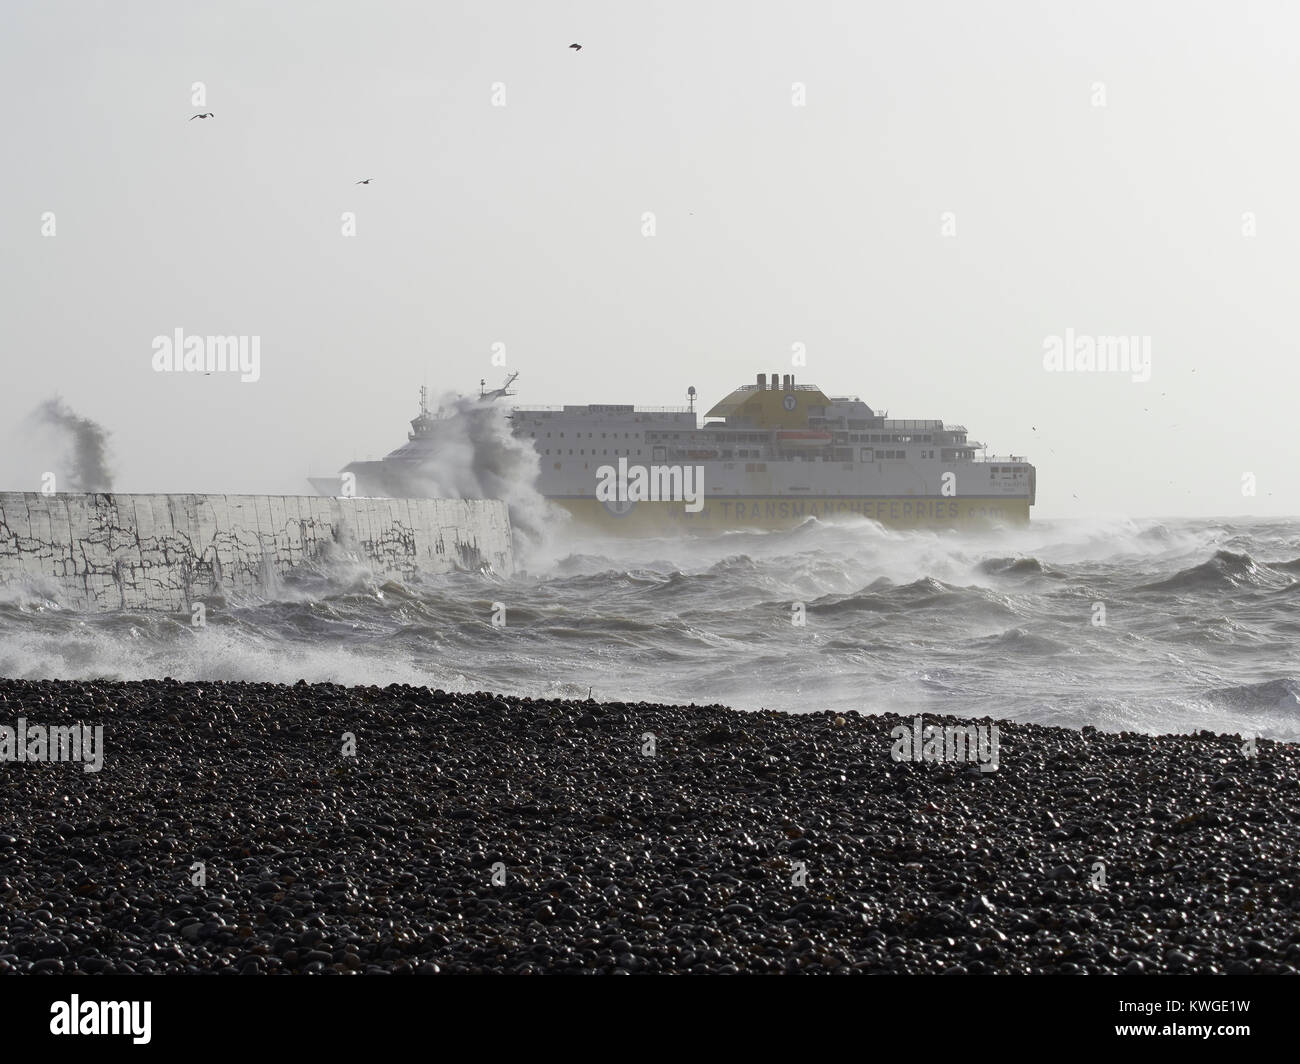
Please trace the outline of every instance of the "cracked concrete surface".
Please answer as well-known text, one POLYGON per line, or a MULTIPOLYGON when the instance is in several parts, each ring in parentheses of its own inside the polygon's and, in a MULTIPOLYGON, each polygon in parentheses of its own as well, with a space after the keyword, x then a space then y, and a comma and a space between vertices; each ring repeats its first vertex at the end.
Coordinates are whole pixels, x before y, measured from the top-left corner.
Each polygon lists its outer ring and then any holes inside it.
POLYGON ((55 583, 61 605, 84 610, 153 609, 177 612, 188 611, 191 603, 243 592, 264 593, 294 567, 351 558, 381 575, 399 578, 486 566, 503 575, 512 571, 511 531, 505 503, 492 500, 416 499, 359 499, 293 496, 67 493, 14 493, 0 493, 0 587, 27 582, 39 587, 55 583))

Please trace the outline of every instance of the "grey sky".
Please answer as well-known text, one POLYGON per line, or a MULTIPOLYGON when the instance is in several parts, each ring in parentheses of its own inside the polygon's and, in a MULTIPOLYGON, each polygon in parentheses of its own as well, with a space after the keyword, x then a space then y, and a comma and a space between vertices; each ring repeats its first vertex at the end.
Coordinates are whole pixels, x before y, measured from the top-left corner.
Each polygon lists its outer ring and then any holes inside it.
MULTIPOLYGON (((1296 5, 1231 2, 1094 3, 444 2, 4 2, 0 9, 0 124, 7 161, 0 182, 0 338, 6 363, 0 415, 10 427, 53 392, 113 432, 118 490, 307 491, 304 478, 401 443, 419 385, 468 391, 505 373, 489 364, 492 343, 504 342, 522 404, 605 401, 674 406, 694 384, 705 408, 759 371, 789 373, 792 343, 808 350, 797 378, 907 416, 962 422, 995 453, 1027 454, 1039 467, 1039 515, 1300 514, 1294 319, 1300 173, 1292 112, 1300 93, 1296 5), (188 333, 260 336, 261 381, 151 370, 152 339, 180 327, 188 333), (1150 336, 1152 380, 1134 384, 1126 374, 1047 374, 1042 365, 1044 339, 1065 333, 1150 336), (341 236, 341 212, 356 211, 358 235, 341 236), (1258 497, 1242 497, 1244 472, 1258 476, 1258 497), (206 105, 191 107, 191 83, 206 84, 206 105), (41 236, 44 211, 56 213, 57 236, 41 236), (793 82, 806 84, 806 107, 792 106, 793 82), (641 235, 645 211, 655 212, 657 234, 641 235), (943 212, 954 212, 956 236, 942 235, 943 212)), ((0 488, 37 490, 30 469, 46 460, 10 434, 0 488)))

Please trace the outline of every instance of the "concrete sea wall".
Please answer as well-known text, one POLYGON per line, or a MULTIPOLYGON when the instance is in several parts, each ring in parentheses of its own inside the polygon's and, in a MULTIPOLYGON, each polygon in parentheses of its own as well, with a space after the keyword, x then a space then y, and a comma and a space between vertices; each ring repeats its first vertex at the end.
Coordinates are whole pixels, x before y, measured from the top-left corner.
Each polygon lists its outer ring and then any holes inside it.
POLYGON ((367 565, 379 575, 397 578, 487 567, 506 575, 514 567, 507 505, 495 500, 344 498, 281 496, 152 494, 0 493, 0 587, 26 582, 41 588, 52 583, 61 604, 83 610, 151 609, 187 612, 191 603, 242 593, 261 594, 295 567, 351 559, 367 565))

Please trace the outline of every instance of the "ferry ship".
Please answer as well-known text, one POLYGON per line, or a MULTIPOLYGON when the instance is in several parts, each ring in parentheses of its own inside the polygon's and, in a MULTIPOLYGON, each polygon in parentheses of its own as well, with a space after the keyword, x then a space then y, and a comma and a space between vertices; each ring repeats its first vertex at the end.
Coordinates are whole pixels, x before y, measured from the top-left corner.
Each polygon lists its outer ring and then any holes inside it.
MULTIPOLYGON (((984 445, 969 440, 966 427, 932 419, 892 419, 853 396, 827 396, 819 387, 796 383, 794 375, 773 373, 736 389, 698 418, 693 387, 686 408, 653 408, 603 404, 513 408, 509 416, 514 437, 533 445, 539 461, 538 491, 582 523, 617 535, 790 528, 810 518, 829 519, 858 516, 899 528, 1024 524, 1036 495, 1036 469, 1022 456, 986 456, 984 445)), ((405 445, 378 462, 354 462, 341 472, 353 474, 357 495, 417 495, 419 462, 436 449, 441 417, 430 413, 423 388, 420 412, 405 445)), ((311 479, 322 494, 338 494, 340 477, 311 479)), ((502 388, 479 393, 486 404, 509 396, 513 373, 502 388)))

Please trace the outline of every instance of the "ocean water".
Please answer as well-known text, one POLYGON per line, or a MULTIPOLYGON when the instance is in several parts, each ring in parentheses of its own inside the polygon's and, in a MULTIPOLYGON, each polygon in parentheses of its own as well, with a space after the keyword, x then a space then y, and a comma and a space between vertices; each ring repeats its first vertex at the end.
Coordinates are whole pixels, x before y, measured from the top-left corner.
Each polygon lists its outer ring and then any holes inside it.
POLYGON ((1156 733, 1207 730, 1300 740, 1300 520, 1037 521, 1025 528, 994 533, 896 532, 867 521, 809 522, 789 532, 623 541, 555 536, 529 551, 525 571, 509 578, 463 574, 404 583, 376 580, 359 567, 303 572, 259 598, 210 610, 206 628, 192 628, 187 615, 77 614, 34 592, 11 589, 0 602, 0 675, 28 678, 147 678, 404 683, 522 695, 729 705, 738 709, 825 710, 990 716, 1049 724, 1156 733))

